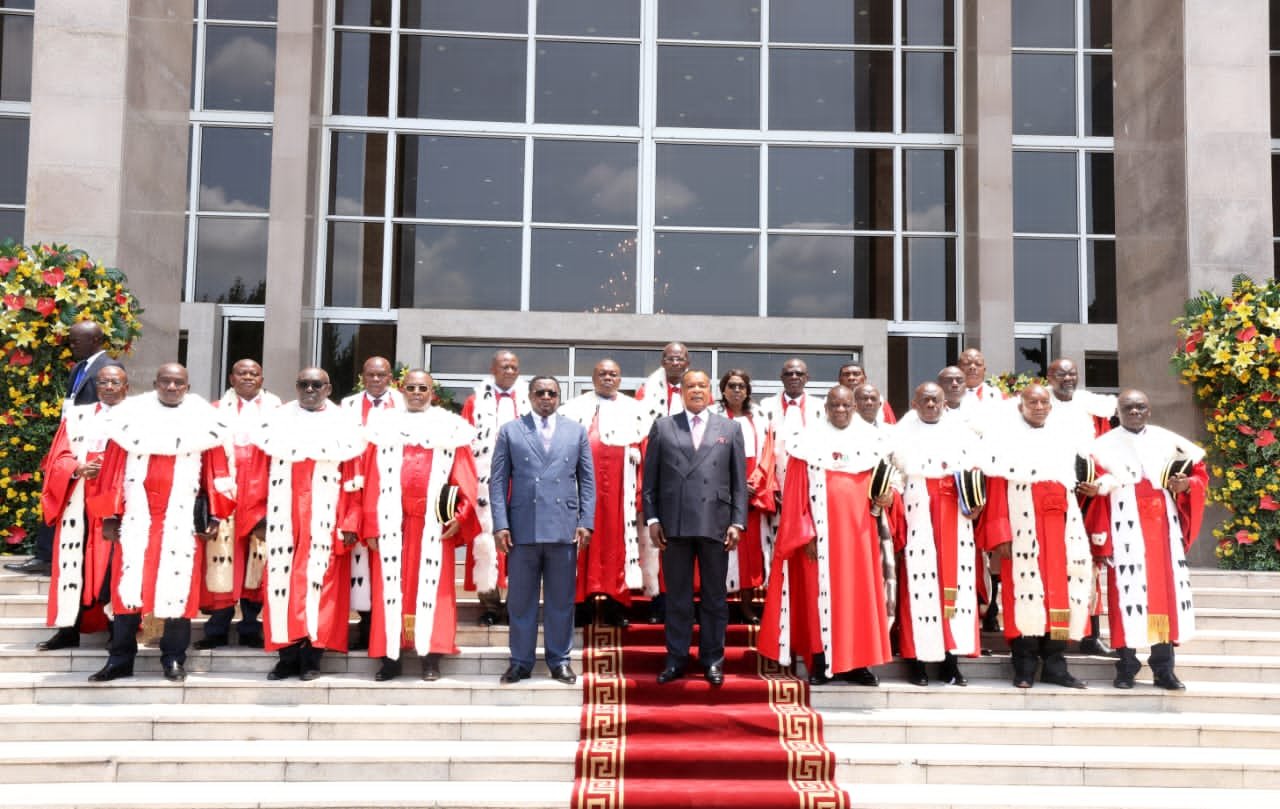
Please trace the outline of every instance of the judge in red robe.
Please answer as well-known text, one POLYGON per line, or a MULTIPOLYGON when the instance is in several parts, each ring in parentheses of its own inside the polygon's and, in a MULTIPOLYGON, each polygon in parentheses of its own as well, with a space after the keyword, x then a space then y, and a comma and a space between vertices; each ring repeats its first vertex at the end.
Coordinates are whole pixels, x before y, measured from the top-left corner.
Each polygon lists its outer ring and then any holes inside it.
POLYGON ((939 676, 946 683, 962 686, 968 684, 959 667, 958 658, 979 653, 979 629, 976 561, 978 557, 971 515, 963 515, 954 474, 977 467, 977 437, 964 422, 944 415, 945 393, 937 383, 925 382, 915 388, 911 411, 891 429, 892 462, 901 479, 903 508, 894 522, 894 547, 900 558, 898 568, 898 626, 901 655, 909 661, 909 682, 923 687, 929 683, 925 662, 940 661, 939 676))
POLYGON ((296 676, 308 681, 318 677, 323 649, 347 651, 350 595, 350 546, 356 542, 360 516, 360 491, 363 485, 359 459, 366 445, 360 427, 328 399, 331 388, 327 372, 315 367, 300 370, 295 385, 299 398, 269 413, 264 423, 254 430, 251 440, 258 451, 250 460, 253 475, 269 480, 265 524, 254 530, 264 530, 268 557, 263 588, 267 592, 262 616, 266 649, 279 653, 279 660, 268 676, 272 681, 296 676))
POLYGON ((206 546, 206 565, 202 575, 201 610, 209 614, 202 639, 193 644, 198 649, 212 649, 227 645, 232 621, 238 603, 242 614, 237 629, 239 645, 262 649, 263 637, 259 617, 262 607, 262 572, 265 565, 265 548, 261 540, 262 531, 252 531, 266 517, 267 481, 265 476, 253 474, 255 449, 250 440, 252 429, 263 422, 267 414, 281 404, 280 398, 262 389, 262 367, 253 359, 241 359, 234 364, 230 377, 231 386, 217 404, 230 428, 231 440, 227 450, 236 484, 236 507, 232 517, 206 546))
MULTIPOLYGON (((871 668, 892 659, 880 543, 869 491, 874 468, 885 456, 881 433, 855 417, 853 391, 838 385, 826 395, 826 419, 797 434, 790 444, 778 539, 758 642, 759 653, 786 666, 794 655, 811 657, 810 680, 817 685, 842 672, 845 680, 870 687, 879 683, 871 668)), ((892 496, 886 496, 881 506, 889 505, 892 496)))
POLYGON ((557 413, 585 427, 591 446, 596 488, 595 526, 591 543, 578 554, 575 601, 582 605, 597 595, 604 596, 604 604, 596 617, 611 625, 624 626, 629 624, 622 609, 632 604, 631 590, 644 587, 650 597, 658 592, 655 564, 642 574, 641 558, 648 555, 640 547, 637 522, 637 499, 641 450, 652 421, 645 408, 634 399, 618 393, 622 373, 616 362, 606 358, 596 364, 592 374, 593 390, 566 402, 557 413))
POLYGON ((439 680, 441 656, 458 654, 455 638, 457 620, 454 566, 455 552, 463 537, 472 536, 480 529, 475 514, 476 475, 470 445, 474 430, 466 421, 441 408, 431 407, 434 381, 425 371, 415 370, 407 373, 402 384, 407 406, 369 426, 362 468, 366 479, 362 491, 361 535, 371 548, 372 608, 368 654, 383 660, 375 679, 384 682, 401 674, 400 649, 413 647, 422 658, 422 678, 429 681, 439 680), (447 486, 456 487, 454 515, 442 523, 439 502, 447 486))
POLYGON ((1126 390, 1119 396, 1117 408, 1121 429, 1114 429, 1093 441, 1092 454, 1098 469, 1098 495, 1086 521, 1096 555, 1109 563, 1112 586, 1108 589, 1111 638, 1117 653, 1115 688, 1130 689, 1141 666, 1135 648, 1151 644, 1149 661, 1156 686, 1170 691, 1186 688, 1174 673, 1174 646, 1191 638, 1195 631, 1190 572, 1185 553, 1200 531, 1208 483, 1202 448, 1168 430, 1149 424, 1150 408, 1148 397, 1139 390, 1126 390), (1185 467, 1185 471, 1170 470, 1171 461, 1185 467))
POLYGON ((224 446, 227 428, 217 420, 217 411, 201 398, 190 393, 187 371, 181 364, 171 363, 159 367, 152 392, 127 401, 109 418, 109 440, 98 476, 87 484, 86 503, 91 516, 103 519, 103 535, 119 542, 118 556, 112 567, 112 604, 114 618, 107 664, 89 679, 98 683, 132 675, 137 650, 136 633, 146 612, 165 622, 160 645, 165 678, 177 682, 185 679, 185 656, 190 637, 190 620, 198 611, 199 573, 203 567, 203 539, 207 539, 233 508, 234 482, 230 476, 224 446), (206 496, 210 530, 200 537, 195 533, 197 494, 206 496))
POLYGON ((749 373, 742 369, 730 369, 723 374, 719 383, 721 399, 714 412, 736 421, 743 432, 749 502, 747 522, 738 545, 730 551, 726 590, 739 593, 739 607, 746 622, 757 625, 760 621, 755 606, 756 591, 765 584, 767 562, 764 551, 763 538, 770 519, 775 514, 780 487, 776 477, 773 433, 769 420, 751 398, 751 381, 749 373))
POLYGON ((1092 565, 1089 542, 1076 496, 1093 494, 1092 484, 1076 481, 1076 460, 1082 448, 1078 433, 1061 425, 1047 426, 1051 406, 1049 390, 1035 383, 1021 390, 1018 407, 1020 419, 987 429, 982 440, 983 470, 987 477, 987 503, 979 526, 984 548, 1000 561, 1003 596, 1004 633, 1010 644, 1015 688, 1030 688, 1042 661, 1041 681, 1071 688, 1085 688, 1085 684, 1070 673, 1064 653, 1069 640, 1079 640, 1088 628, 1092 565))
POLYGON ((109 578, 112 543, 103 536, 101 518, 88 518, 85 507, 86 482, 99 474, 107 441, 107 417, 112 408, 124 401, 128 391, 127 375, 123 366, 111 359, 96 375, 98 403, 68 406, 42 465, 43 479, 41 507, 46 523, 55 528, 55 534, 46 618, 49 626, 59 627, 53 636, 37 644, 37 651, 79 647, 81 631, 98 631, 107 625, 101 610, 94 608, 110 601, 109 578))

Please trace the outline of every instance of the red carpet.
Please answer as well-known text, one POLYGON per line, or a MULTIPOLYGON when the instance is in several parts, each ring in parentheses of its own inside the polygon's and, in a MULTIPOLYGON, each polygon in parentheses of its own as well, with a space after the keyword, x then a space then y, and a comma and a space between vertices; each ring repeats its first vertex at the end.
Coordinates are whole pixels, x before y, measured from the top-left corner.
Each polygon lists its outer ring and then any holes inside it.
POLYGON ((835 758, 823 742, 821 717, 808 706, 808 685, 756 655, 747 626, 730 626, 726 646, 726 678, 723 687, 714 690, 701 676, 701 668, 694 662, 684 678, 660 687, 655 678, 665 662, 665 641, 662 626, 633 626, 625 630, 590 625, 585 631, 584 666, 584 703, 573 800, 574 809, 666 809, 679 806, 706 809, 780 809, 787 806, 820 809, 847 807, 850 799, 834 782, 835 758))

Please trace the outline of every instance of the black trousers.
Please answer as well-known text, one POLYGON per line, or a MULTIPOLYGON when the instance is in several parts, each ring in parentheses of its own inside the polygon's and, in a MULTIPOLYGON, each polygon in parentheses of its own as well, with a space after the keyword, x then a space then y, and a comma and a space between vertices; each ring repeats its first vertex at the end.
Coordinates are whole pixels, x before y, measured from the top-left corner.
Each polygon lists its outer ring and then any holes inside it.
MULTIPOLYGON (((136 636, 142 621, 142 614, 118 614, 113 618, 111 635, 108 647, 108 664, 114 666, 134 663, 138 648, 136 636)), ((166 665, 172 662, 185 664, 186 653, 190 640, 191 628, 190 619, 180 618, 178 619, 165 619, 163 632, 160 642, 162 664, 166 665)))
POLYGON ((278 649, 280 663, 301 673, 310 670, 319 670, 324 649, 313 646, 308 638, 278 649))
POLYGON ((667 547, 662 554, 662 569, 666 587, 666 618, 667 666, 681 668, 687 664, 691 642, 694 616, 693 570, 696 561, 701 579, 701 598, 699 660, 705 666, 722 664, 728 618, 726 583, 728 556, 723 540, 704 537, 668 537, 667 547))
MULTIPOLYGON (((1147 663, 1154 675, 1167 676, 1173 674, 1175 659, 1174 646, 1170 643, 1158 643, 1152 645, 1150 654, 1147 663)), ((1115 650, 1120 656, 1115 665, 1117 676, 1132 678, 1138 673, 1142 666, 1135 649, 1131 647, 1123 647, 1115 650)))
POLYGON ((53 544, 55 536, 55 528, 42 523, 36 532, 33 556, 38 560, 51 563, 53 554, 53 544))
POLYGON ((1013 668, 1016 678, 1034 680, 1038 664, 1043 661, 1042 680, 1057 680, 1065 678, 1068 674, 1065 652, 1067 641, 1054 640, 1047 636, 1021 636, 1012 640, 1010 644, 1013 668))
MULTIPOLYGON (((259 617, 262 607, 262 603, 243 598, 239 602, 242 616, 236 627, 238 635, 242 639, 254 636, 261 637, 263 629, 259 617)), ((204 632, 205 637, 220 637, 224 638, 228 636, 235 611, 235 606, 231 606, 211 611, 204 632)))

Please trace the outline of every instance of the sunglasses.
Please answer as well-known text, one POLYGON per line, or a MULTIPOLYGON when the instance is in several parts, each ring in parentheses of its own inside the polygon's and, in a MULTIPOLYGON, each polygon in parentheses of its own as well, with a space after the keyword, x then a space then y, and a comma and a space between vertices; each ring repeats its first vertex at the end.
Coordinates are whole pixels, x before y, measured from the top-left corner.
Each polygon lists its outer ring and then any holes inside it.
POLYGON ((531 396, 539 398, 555 398, 559 396, 558 392, 553 390, 547 390, 539 390, 531 392, 531 396))
POLYGON ((731 383, 726 384, 726 389, 739 390, 743 390, 747 389, 747 385, 743 383, 731 383))
POLYGON ((780 376, 787 377, 800 377, 807 376, 807 372, 803 371, 797 371, 793 370, 791 371, 784 371, 780 376))
POLYGON ((432 389, 430 385, 422 384, 408 384, 401 387, 406 392, 427 392, 432 389))
POLYGON ((296 389, 300 391, 317 391, 323 389, 327 383, 317 380, 298 380, 296 383, 296 389))

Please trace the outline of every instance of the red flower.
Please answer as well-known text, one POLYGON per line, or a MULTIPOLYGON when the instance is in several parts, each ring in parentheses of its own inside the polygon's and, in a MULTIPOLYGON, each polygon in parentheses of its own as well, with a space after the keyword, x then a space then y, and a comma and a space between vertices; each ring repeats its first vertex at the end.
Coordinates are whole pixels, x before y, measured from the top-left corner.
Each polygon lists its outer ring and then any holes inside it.
POLYGON ((1252 544, 1257 541, 1257 537, 1251 537, 1247 531, 1242 529, 1236 533, 1235 537, 1238 543, 1242 545, 1247 545, 1252 544))
POLYGON ((1275 511, 1280 510, 1280 502, 1276 502, 1268 493, 1265 493, 1260 497, 1259 508, 1268 511, 1275 511))
MULTIPOLYGON (((1264 402, 1273 402, 1277 401, 1277 395, 1270 390, 1265 390, 1257 395, 1257 400, 1264 402)), ((1280 343, 1279 339, 1276 343, 1280 343)))
POLYGON ((6 539, 7 544, 12 545, 18 545, 25 539, 27 532, 21 526, 14 526, 8 530, 10 532, 6 539))
POLYGON ((1252 427, 1242 423, 1237 425, 1237 428, 1242 434, 1251 436, 1255 434, 1255 432, 1252 427))
POLYGON ((1185 353, 1190 354, 1195 353, 1204 334, 1203 329, 1196 329, 1188 338, 1185 345, 1185 353))
POLYGON ((4 306, 12 311, 17 311, 22 309, 25 305, 25 297, 21 295, 11 294, 4 296, 3 301, 4 306))
POLYGON ((1266 447, 1276 442, 1276 438, 1271 429, 1264 429, 1258 433, 1254 443, 1259 447, 1266 447))
POLYGON ((1255 327, 1249 326, 1236 334, 1237 341, 1244 342, 1250 341, 1257 336, 1257 331, 1255 327))
POLYGON ((33 355, 18 349, 14 349, 9 358, 10 365, 19 366, 30 366, 33 360, 33 355))
POLYGON ((64 280, 65 274, 61 268, 56 268, 42 272, 42 277, 46 284, 50 286, 56 286, 64 280))
POLYGON ((56 311, 57 307, 56 301, 52 298, 39 298, 35 304, 37 311, 39 311, 43 317, 48 318, 56 311))
POLYGON ((17 266, 19 262, 17 258, 0 258, 0 277, 6 276, 10 272, 17 266))
POLYGON ((118 305, 122 307, 127 305, 129 300, 127 296, 123 293, 119 293, 115 296, 115 300, 118 305))
POLYGON ((25 482, 31 480, 32 474, 28 472, 24 472, 16 475, 12 478, 14 482, 25 482))

